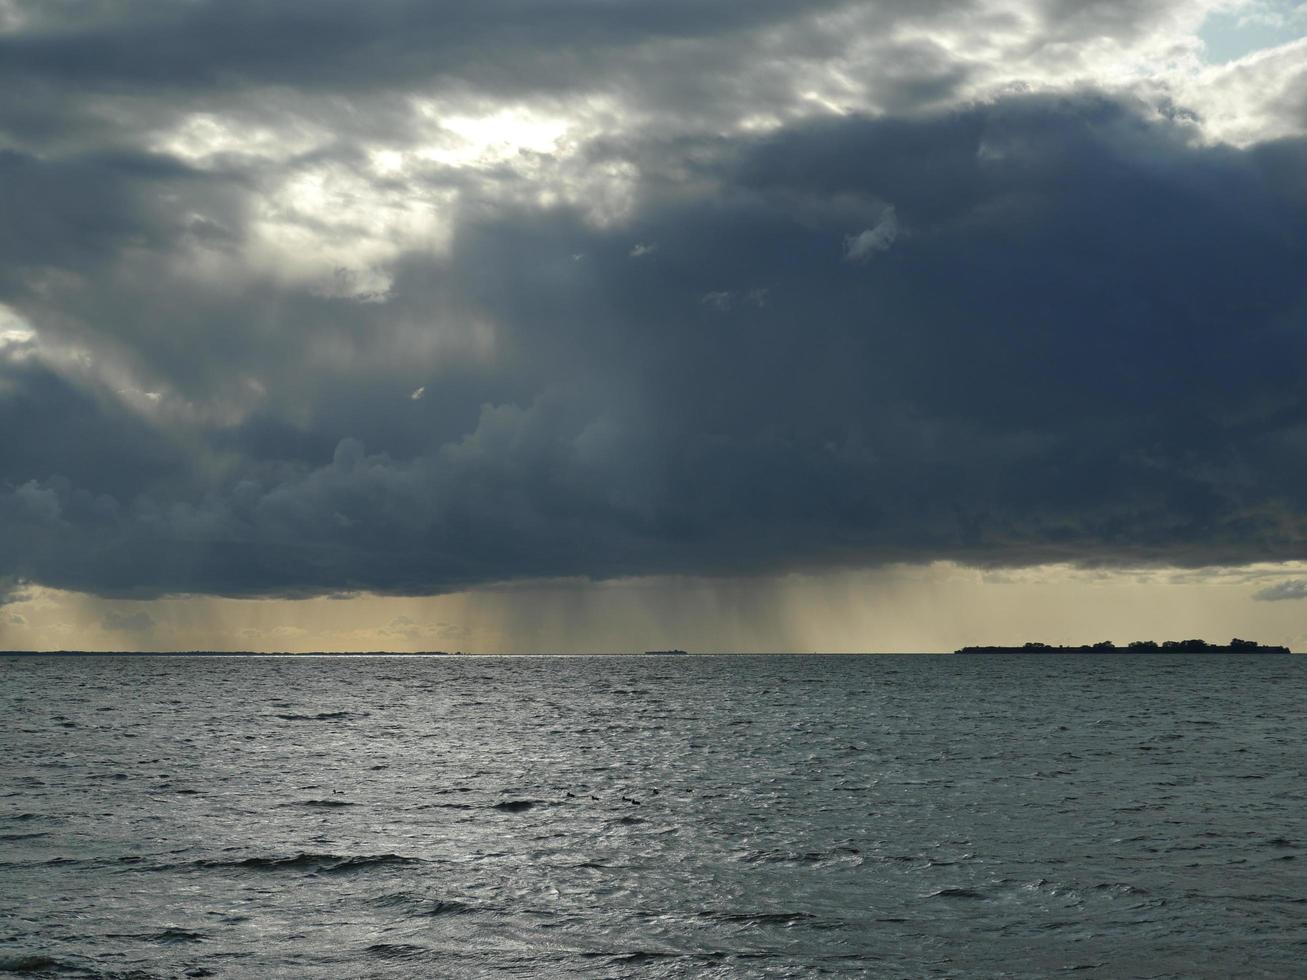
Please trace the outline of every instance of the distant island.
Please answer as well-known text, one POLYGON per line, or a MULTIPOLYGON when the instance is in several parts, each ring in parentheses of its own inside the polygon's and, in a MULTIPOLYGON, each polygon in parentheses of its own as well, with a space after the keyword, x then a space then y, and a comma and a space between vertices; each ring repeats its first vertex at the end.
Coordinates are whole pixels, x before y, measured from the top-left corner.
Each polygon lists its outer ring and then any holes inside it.
POLYGON ((1056 646, 1039 642, 1028 642, 1020 646, 969 646, 958 649, 953 653, 963 655, 1006 654, 1106 654, 1125 655, 1148 654, 1206 654, 1229 655, 1272 654, 1288 655, 1290 651, 1287 647, 1278 645, 1264 646, 1255 641, 1234 638, 1227 644, 1210 644, 1200 639, 1157 642, 1149 640, 1134 641, 1122 648, 1109 641, 1077 646, 1056 646))
POLYGON ((645 656, 683 656, 688 655, 687 651, 678 649, 670 650, 653 650, 645 651, 645 656))

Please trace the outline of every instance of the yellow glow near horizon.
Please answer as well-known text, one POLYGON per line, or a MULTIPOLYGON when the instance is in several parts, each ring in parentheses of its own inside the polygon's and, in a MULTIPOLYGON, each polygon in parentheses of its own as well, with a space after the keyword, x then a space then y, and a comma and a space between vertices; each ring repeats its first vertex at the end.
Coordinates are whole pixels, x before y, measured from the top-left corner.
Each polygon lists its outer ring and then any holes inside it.
POLYGON ((1251 597, 1258 588, 1305 573, 1303 564, 1192 571, 1169 569, 1104 571, 1055 566, 988 572, 944 562, 930 565, 727 580, 663 577, 594 583, 574 581, 525 583, 430 597, 358 596, 296 600, 181 597, 146 601, 112 600, 42 588, 24 589, 25 600, 0 608, 0 647, 12 649, 195 649, 275 651, 411 651, 628 653, 650 648, 680 647, 701 652, 937 652, 972 643, 1011 643, 1033 639, 1057 643, 1200 637, 1215 641, 1237 636, 1307 649, 1307 601, 1260 602, 1251 597))

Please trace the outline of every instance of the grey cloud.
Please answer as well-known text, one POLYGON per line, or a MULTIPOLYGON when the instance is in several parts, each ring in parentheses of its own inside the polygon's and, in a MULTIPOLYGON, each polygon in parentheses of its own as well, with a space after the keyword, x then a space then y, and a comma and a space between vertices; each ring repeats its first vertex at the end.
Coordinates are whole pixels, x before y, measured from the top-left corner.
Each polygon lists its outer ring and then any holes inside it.
POLYGON ((200 431, 223 466, 182 480, 143 476, 133 492, 97 496, 56 474, 57 454, 11 473, 0 510, 19 549, 9 568, 35 580, 122 596, 179 591, 296 595, 359 589, 416 594, 520 577, 760 570, 945 558, 995 565, 1042 561, 1207 563, 1303 557, 1306 408, 1298 391, 1306 344, 1297 249, 1307 218, 1293 188, 1279 184, 1283 161, 1307 157, 1298 143, 1247 152, 1194 148, 1172 124, 1147 122, 1125 105, 1088 97, 1069 101, 1023 99, 918 121, 853 119, 804 126, 719 154, 716 178, 729 192, 678 204, 651 192, 634 222, 667 246, 657 268, 630 262, 626 230, 594 231, 565 210, 507 211, 464 224, 448 267, 401 270, 392 303, 360 316, 399 315, 445 277, 503 330, 501 360, 481 373, 428 382, 423 401, 396 400, 392 383, 371 409, 367 389, 311 388, 309 416, 266 419, 261 443, 249 427, 200 431), (851 208, 879 214, 888 199, 912 234, 858 270, 833 261, 851 208), (701 299, 727 285, 740 295, 767 281, 768 303, 719 309, 701 299), (431 402, 461 411, 459 424, 400 414, 431 402))
MULTIPOLYGON (((500 76, 500 83, 538 86, 549 80, 569 86, 586 83, 585 70, 604 66, 604 54, 611 50, 627 54, 639 45, 683 39, 698 43, 799 19, 792 4, 771 0, 744 5, 724 0, 677 0, 660 3, 608 3, 591 0, 495 0, 472 7, 456 2, 421 3, 414 0, 379 0, 365 8, 349 3, 293 0, 272 6, 246 0, 210 0, 163 8, 148 2, 123 3, 99 16, 42 2, 21 4, 27 12, 27 29, 4 38, 0 49, 7 69, 66 79, 213 87, 261 83, 329 86, 342 80, 391 83, 435 76, 463 76, 485 84, 500 76)), ((938 15, 958 4, 886 2, 861 5, 886 19, 938 15)), ((803 16, 851 7, 847 2, 829 1, 806 5, 803 16)))
POLYGON ((12 500, 19 501, 34 514, 47 512, 55 505, 42 502, 34 480, 67 481, 92 494, 129 495, 144 482, 185 480, 193 460, 184 448, 128 410, 111 392, 87 386, 31 356, 15 361, 0 350, 0 431, 5 437, 0 459, 0 496, 8 488, 12 500))
POLYGON ((1253 593, 1252 598, 1261 601, 1278 601, 1307 599, 1307 580, 1295 579, 1283 581, 1261 589, 1253 593))
POLYGON ((0 575, 0 607, 7 605, 26 602, 30 600, 31 596, 30 592, 26 591, 24 582, 16 577, 0 575))
POLYGON ((1030 3, 1024 12, 989 0, 831 0, 802 4, 708 0, 662 3, 585 0, 492 0, 479 4, 383 0, 365 5, 299 0, 270 5, 247 0, 69 5, 38 1, 19 4, 21 29, 0 36, 0 88, 22 96, 0 100, 0 123, 16 146, 36 150, 135 145, 194 112, 223 113, 289 133, 303 119, 319 123, 338 136, 332 152, 345 152, 360 137, 403 139, 413 122, 405 96, 418 92, 453 106, 499 100, 556 101, 564 110, 579 93, 613 98, 645 128, 681 133, 695 119, 709 130, 754 113, 794 113, 809 105, 815 80, 834 68, 846 108, 901 112, 956 102, 977 69, 976 61, 930 39, 932 30, 962 31, 981 36, 1032 34, 1013 54, 1022 57, 1051 41, 1061 45, 1052 57, 1066 59, 1068 45, 1109 36, 1123 43, 1157 27, 1183 0, 1143 4, 1122 0, 1090 4, 1030 3))
MULTIPOLYGON (((0 228, 0 248, 7 259, 0 281, 11 288, 20 274, 52 266, 84 268, 107 259, 125 245, 146 246, 176 239, 184 230, 174 209, 161 206, 160 195, 179 190, 179 185, 199 176, 174 159, 147 154, 97 154, 52 160, 9 149, 0 149, 0 204, 7 218, 0 228)), ((218 182, 206 175, 204 192, 209 194, 218 182)))

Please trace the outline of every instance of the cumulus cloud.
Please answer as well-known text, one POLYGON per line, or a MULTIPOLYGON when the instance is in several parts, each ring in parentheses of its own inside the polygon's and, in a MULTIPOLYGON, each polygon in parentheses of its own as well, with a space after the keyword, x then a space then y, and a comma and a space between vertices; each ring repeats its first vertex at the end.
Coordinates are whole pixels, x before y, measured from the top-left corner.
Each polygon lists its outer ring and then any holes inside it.
POLYGON ((0 47, 0 576, 113 596, 428 593, 524 577, 716 574, 939 559, 1008 566, 1050 561, 1220 563, 1307 557, 1307 413, 1300 390, 1307 349, 1301 242, 1307 239, 1307 151, 1293 43, 1216 68, 1201 64, 1197 31, 1214 4, 1109 2, 676 3, 653 8, 559 0, 534 5, 193 3, 168 8, 128 1, 112 7, 14 2, 0 47))
POLYGON ((1307 580, 1299 579, 1292 579, 1283 581, 1261 589, 1253 593, 1253 599, 1261 601, 1278 601, 1307 599, 1307 580))

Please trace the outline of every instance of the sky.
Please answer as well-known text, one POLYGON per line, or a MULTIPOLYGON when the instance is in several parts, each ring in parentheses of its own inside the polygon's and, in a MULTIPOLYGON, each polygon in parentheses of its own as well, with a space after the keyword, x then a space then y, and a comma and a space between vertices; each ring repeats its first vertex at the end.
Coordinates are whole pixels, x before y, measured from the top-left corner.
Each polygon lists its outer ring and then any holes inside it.
POLYGON ((1307 3, 1272 0, 732 0, 485 0, 477 5, 411 0, 0 0, 0 648, 565 651, 614 652, 672 645, 701 650, 936 651, 967 643, 1243 636, 1307 649, 1307 3))

